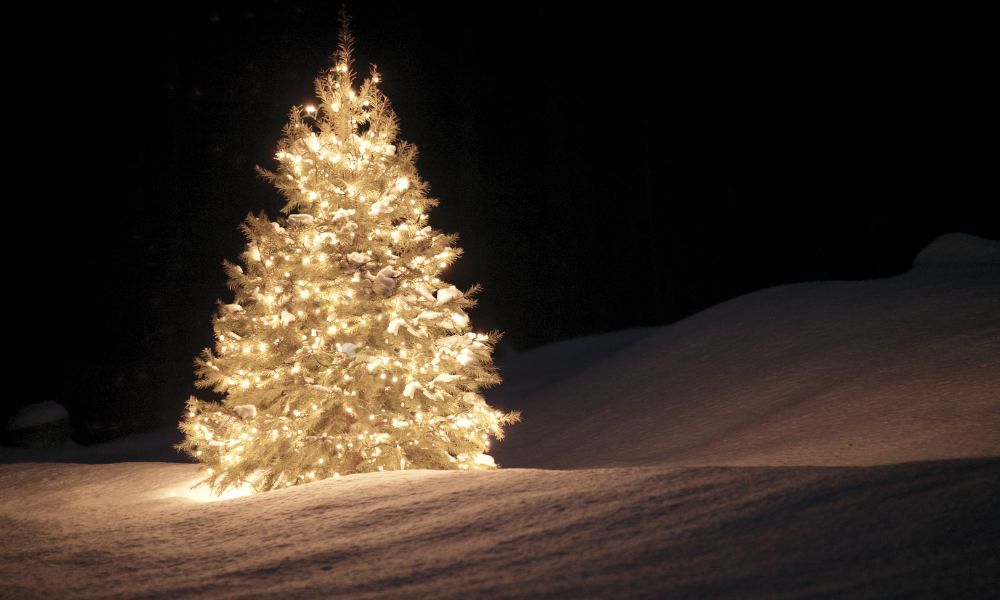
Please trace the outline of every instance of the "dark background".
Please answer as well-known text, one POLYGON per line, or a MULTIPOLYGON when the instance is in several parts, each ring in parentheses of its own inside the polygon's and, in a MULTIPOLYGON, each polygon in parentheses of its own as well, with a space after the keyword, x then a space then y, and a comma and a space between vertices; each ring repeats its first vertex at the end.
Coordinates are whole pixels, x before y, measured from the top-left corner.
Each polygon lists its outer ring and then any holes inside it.
MULTIPOLYGON (((507 332, 498 356, 570 337, 635 326, 666 324, 740 294, 787 282, 892 276, 906 270, 917 251, 938 235, 952 230, 1000 238, 1000 223, 988 214, 998 195, 992 178, 995 137, 985 133, 994 68, 987 37, 969 16, 776 15, 688 15, 619 3, 589 12, 557 6, 349 3, 358 40, 357 70, 377 61, 406 138, 421 149, 418 167, 442 205, 430 215, 434 227, 461 234, 466 255, 449 274, 459 288, 481 282, 480 306, 471 313, 475 327, 507 332)), ((31 42, 10 52, 10 78, 24 94, 8 112, 9 146, 20 158, 8 173, 13 247, 7 254, 17 273, 11 319, 18 331, 3 418, 30 401, 56 400, 69 407, 78 442, 89 443, 175 423, 193 386, 192 359, 210 340, 215 298, 229 298, 221 263, 243 250, 239 221, 252 210, 276 216, 283 200, 252 168, 274 165, 272 156, 290 106, 311 100, 312 81, 336 46, 338 3, 251 2, 237 8, 204 4, 59 12, 33 17, 31 42)))

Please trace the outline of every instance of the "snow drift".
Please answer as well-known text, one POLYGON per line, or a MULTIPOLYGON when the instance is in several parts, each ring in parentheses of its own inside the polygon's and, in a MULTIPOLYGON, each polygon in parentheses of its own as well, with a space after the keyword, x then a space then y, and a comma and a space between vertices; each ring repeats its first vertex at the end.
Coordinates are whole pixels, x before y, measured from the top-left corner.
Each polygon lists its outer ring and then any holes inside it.
POLYGON ((807 283, 776 287, 731 300, 669 327, 617 333, 559 344, 518 357, 502 371, 509 382, 527 381, 531 384, 499 388, 490 403, 522 409, 524 419, 494 451, 497 463, 505 466, 559 468, 635 465, 872 465, 911 461, 1000 455, 1000 264, 955 264, 947 268, 917 267, 894 278, 864 281, 807 283), (600 357, 587 356, 588 367, 550 380, 540 375, 551 366, 575 362, 583 348, 606 351, 600 357))
MULTIPOLYGON (((0 597, 184 597, 287 596, 364 598, 663 597, 988 597, 1000 583, 1000 273, 1000 266, 982 258, 984 245, 976 242, 966 262, 948 239, 906 274, 883 280, 797 284, 768 289, 729 301, 669 327, 618 332, 560 343, 516 356, 503 366, 506 383, 491 393, 490 404, 523 410, 524 418, 494 450, 498 463, 509 468, 491 472, 404 471, 350 476, 247 497, 205 503, 196 465, 153 463, 81 464, 23 463, 0 466, 0 597)), ((153 436, 99 448, 32 453, 33 459, 100 461, 153 455, 141 442, 153 436)), ((0 453, 6 462, 28 460, 23 451, 0 453)))
POLYGON ((914 265, 971 265, 975 264, 1000 266, 1000 243, 994 240, 990 240, 962 233, 951 233, 939 237, 920 252, 914 260, 914 265))

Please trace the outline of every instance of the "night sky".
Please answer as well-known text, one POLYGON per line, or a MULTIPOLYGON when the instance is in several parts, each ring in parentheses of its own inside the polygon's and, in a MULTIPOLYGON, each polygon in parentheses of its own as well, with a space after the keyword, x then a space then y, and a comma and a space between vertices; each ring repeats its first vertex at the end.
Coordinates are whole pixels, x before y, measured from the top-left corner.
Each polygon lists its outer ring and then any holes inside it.
MULTIPOLYGON (((634 326, 665 325, 740 294, 788 282, 892 276, 906 270, 919 248, 950 230, 1000 238, 1000 221, 988 217, 997 197, 986 115, 994 100, 986 93, 995 74, 985 32, 932 14, 918 20, 840 14, 851 26, 785 15, 758 16, 765 28, 736 17, 660 15, 621 2, 587 13, 528 5, 348 3, 357 39, 357 71, 377 62, 406 139, 420 148, 418 169, 442 204, 430 214, 432 226, 459 235, 466 254, 447 275, 459 287, 482 283, 479 307, 471 312, 474 327, 507 332, 497 357, 559 340, 634 326)), ((8 213, 17 246, 8 251, 17 273, 14 321, 19 334, 3 417, 30 402, 55 399, 69 407, 78 442, 89 443, 176 423, 193 388, 193 357, 210 342, 215 298, 230 299, 220 262, 235 259, 245 244, 237 225, 251 211, 277 216, 284 200, 254 173, 254 165, 274 167, 273 154, 290 106, 311 100, 313 80, 336 47, 338 3, 250 3, 236 9, 201 4, 53 14, 37 22, 39 46, 9 57, 24 95, 9 94, 10 147, 23 157, 9 171, 8 213)))

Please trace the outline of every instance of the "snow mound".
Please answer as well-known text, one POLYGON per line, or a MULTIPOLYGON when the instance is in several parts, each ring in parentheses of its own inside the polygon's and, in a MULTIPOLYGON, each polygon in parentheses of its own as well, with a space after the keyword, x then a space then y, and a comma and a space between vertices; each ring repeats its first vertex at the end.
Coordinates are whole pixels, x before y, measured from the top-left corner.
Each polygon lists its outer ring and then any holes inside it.
POLYGON ((987 264, 1000 265, 1000 240, 991 240, 961 233, 950 233, 938 237, 920 252, 914 260, 914 266, 925 265, 975 264, 987 264))
POLYGON ((68 420, 70 415, 63 405, 53 401, 46 401, 27 405, 21 409, 5 423, 4 431, 14 431, 23 430, 68 420))
POLYGON ((43 449, 70 449, 77 445, 71 440, 72 432, 68 411, 61 404, 51 401, 45 401, 25 406, 7 421, 0 435, 0 445, 20 448, 43 449))
POLYGON ((729 301, 670 326, 648 331, 621 345, 622 332, 569 342, 517 355, 502 372, 509 382, 491 391, 488 399, 495 405, 522 410, 524 420, 508 429, 508 437, 493 449, 497 463, 504 467, 579 468, 642 465, 872 465, 914 461, 1000 455, 1000 268, 983 265, 962 268, 914 269, 898 277, 870 281, 805 283, 771 288, 729 301), (516 381, 540 381, 555 368, 567 376, 543 386, 523 386, 516 381), (580 370, 567 367, 586 353, 589 346, 592 363, 580 370))

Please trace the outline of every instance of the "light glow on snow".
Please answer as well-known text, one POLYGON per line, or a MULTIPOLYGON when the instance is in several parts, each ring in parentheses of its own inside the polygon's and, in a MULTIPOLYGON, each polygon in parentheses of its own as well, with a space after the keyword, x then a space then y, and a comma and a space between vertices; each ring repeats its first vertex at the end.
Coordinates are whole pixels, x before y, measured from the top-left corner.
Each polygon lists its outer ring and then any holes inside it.
POLYGON ((191 481, 180 487, 172 490, 165 495, 168 497, 179 497, 199 502, 215 502, 229 500, 248 496, 254 493, 252 486, 248 483, 228 488, 226 491, 218 495, 213 492, 210 486, 206 484, 199 478, 191 481))

